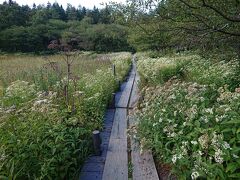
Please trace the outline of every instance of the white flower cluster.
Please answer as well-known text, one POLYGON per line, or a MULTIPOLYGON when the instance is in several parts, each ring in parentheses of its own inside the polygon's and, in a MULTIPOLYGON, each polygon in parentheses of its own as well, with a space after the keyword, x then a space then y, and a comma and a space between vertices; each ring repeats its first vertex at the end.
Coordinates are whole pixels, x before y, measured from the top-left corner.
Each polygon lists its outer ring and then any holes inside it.
POLYGON ((178 154, 180 155, 176 154, 172 156, 172 162, 174 165, 177 161, 177 160, 182 158, 183 156, 180 154, 178 154))
MULTIPOLYGON (((236 88, 234 92, 230 92, 227 87, 221 83, 226 83, 226 78, 230 78, 236 66, 234 62, 227 63, 219 62, 214 68, 214 63, 207 60, 202 60, 198 55, 191 60, 183 70, 190 72, 188 79, 199 83, 181 81, 175 77, 172 78, 162 85, 151 86, 143 88, 142 93, 144 96, 143 102, 139 105, 140 108, 138 112, 139 117, 143 123, 140 123, 138 131, 141 136, 149 139, 158 156, 163 161, 168 163, 172 161, 174 170, 182 172, 181 165, 182 163, 187 172, 191 174, 192 179, 196 179, 200 176, 207 177, 214 177, 217 172, 213 167, 218 164, 224 164, 224 169, 220 170, 223 174, 227 171, 225 165, 239 158, 239 154, 234 152, 235 146, 237 140, 230 139, 240 131, 236 127, 240 116, 239 113, 240 88, 236 88), (224 86, 216 90, 220 86, 224 86), (185 162, 189 162, 188 166, 185 162)), ((149 86, 161 75, 163 68, 174 68, 171 63, 177 63, 168 58, 140 58, 138 65, 140 73, 149 86)))
POLYGON ((220 164, 224 163, 223 162, 223 158, 222 155, 223 157, 223 152, 219 149, 216 150, 218 151, 215 151, 214 157, 216 162, 220 164))
POLYGON ((192 172, 191 176, 192 180, 194 180, 198 178, 199 177, 199 173, 197 171, 193 171, 195 172, 192 172))
POLYGON ((208 134, 204 134, 198 138, 198 141, 201 146, 203 149, 207 149, 209 145, 209 141, 210 142, 208 134))
POLYGON ((24 81, 17 80, 19 81, 12 82, 10 86, 6 89, 6 97, 18 97, 22 99, 25 99, 29 97, 34 95, 36 93, 35 86, 34 84, 29 84, 28 82, 24 81))
POLYGON ((59 106, 57 104, 56 106, 53 102, 55 98, 56 100, 57 95, 57 92, 48 91, 50 92, 38 92, 37 94, 37 98, 33 101, 33 105, 31 109, 33 111, 44 113, 56 113, 57 111, 57 109, 55 109, 59 106))

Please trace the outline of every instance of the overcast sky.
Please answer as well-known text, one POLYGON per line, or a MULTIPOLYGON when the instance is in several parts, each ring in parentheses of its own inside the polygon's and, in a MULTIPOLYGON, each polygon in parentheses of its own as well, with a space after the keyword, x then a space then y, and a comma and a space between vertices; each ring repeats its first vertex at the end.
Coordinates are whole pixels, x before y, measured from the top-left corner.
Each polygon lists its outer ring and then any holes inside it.
MULTIPOLYGON (((41 4, 45 4, 46 6, 47 2, 48 2, 52 3, 57 2, 65 8, 66 8, 68 2, 69 3, 73 5, 73 6, 78 7, 79 5, 84 6, 87 8, 91 8, 92 9, 94 5, 97 7, 101 8, 103 6, 99 5, 102 3, 106 3, 110 1, 115 2, 125 2, 125 0, 66 0, 68 1, 62 0, 12 0, 15 1, 21 5, 26 5, 27 3, 31 8, 34 2, 36 5, 41 4)), ((0 3, 4 3, 2 2, 7 1, 9 0, 0 0, 0 3)))

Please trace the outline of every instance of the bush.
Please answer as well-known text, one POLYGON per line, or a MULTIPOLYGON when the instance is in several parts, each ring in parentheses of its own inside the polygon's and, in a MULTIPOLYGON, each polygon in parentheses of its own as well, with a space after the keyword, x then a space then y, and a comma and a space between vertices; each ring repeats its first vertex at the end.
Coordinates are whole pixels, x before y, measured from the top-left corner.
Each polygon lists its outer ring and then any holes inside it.
POLYGON ((137 63, 137 67, 140 75, 143 80, 143 84, 145 82, 146 84, 153 85, 162 84, 170 79, 171 77, 176 76, 181 77, 183 74, 182 70, 183 70, 184 65, 188 62, 190 57, 184 58, 180 56, 176 58, 167 57, 157 58, 149 58, 145 56, 143 56, 138 59, 137 63))
POLYGON ((204 59, 199 56, 192 56, 192 57, 188 64, 184 67, 185 78, 188 82, 189 81, 197 82, 201 84, 214 84, 218 87, 224 86, 225 84, 229 85, 229 88, 233 91, 240 85, 239 74, 239 65, 237 59, 233 59, 227 62, 228 61, 222 61, 211 59, 204 59))

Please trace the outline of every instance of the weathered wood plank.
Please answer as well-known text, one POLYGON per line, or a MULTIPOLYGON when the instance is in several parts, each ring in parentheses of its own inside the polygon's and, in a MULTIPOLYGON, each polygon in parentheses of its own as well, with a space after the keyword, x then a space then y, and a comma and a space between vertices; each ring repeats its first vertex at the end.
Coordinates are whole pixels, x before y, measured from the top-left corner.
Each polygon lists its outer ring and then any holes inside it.
POLYGON ((127 138, 126 129, 127 131, 127 110, 124 108, 117 108, 115 112, 115 116, 112 128, 110 139, 111 141, 111 138, 117 139, 122 138, 124 139, 127 138))
POLYGON ((81 176, 79 180, 101 180, 102 178, 102 173, 100 172, 83 172, 82 171, 81 176))
POLYGON ((128 178, 128 168, 127 147, 127 131, 126 133, 127 127, 127 109, 123 108, 117 108, 115 114, 115 118, 113 123, 113 127, 110 139, 109 146, 107 151, 107 155, 103 173, 103 180, 127 180, 128 178))
POLYGON ((82 169, 82 172, 102 172, 103 170, 104 163, 102 162, 91 162, 93 163, 90 162, 88 163, 86 163, 82 169))
POLYGON ((126 86, 123 91, 120 99, 116 104, 116 108, 120 107, 123 108, 127 108, 128 106, 129 101, 130 97, 133 84, 135 77, 135 71, 132 70, 131 72, 127 83, 126 86))
POLYGON ((139 90, 138 86, 140 81, 140 77, 138 73, 136 72, 135 78, 132 91, 130 98, 129 108, 134 108, 137 104, 139 97, 139 90))

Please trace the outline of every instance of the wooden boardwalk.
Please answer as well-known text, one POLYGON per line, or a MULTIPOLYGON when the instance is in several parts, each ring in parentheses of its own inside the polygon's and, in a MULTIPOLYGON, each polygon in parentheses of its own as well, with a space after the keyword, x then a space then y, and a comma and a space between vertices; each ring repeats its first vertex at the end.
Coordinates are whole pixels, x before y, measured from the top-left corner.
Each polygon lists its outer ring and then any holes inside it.
POLYGON ((125 180, 129 179, 128 164, 132 164, 133 168, 132 179, 135 180, 159 180, 153 159, 152 154, 150 151, 140 154, 139 146, 138 142, 133 139, 133 137, 129 137, 131 142, 128 142, 127 133, 128 125, 133 127, 136 123, 134 116, 128 116, 128 111, 133 108, 137 104, 138 98, 138 81, 140 80, 138 75, 136 72, 136 67, 134 62, 133 67, 128 78, 127 82, 123 84, 123 91, 116 94, 116 107, 114 115, 111 113, 107 119, 105 123, 104 130, 102 134, 103 139, 102 148, 103 152, 101 156, 94 156, 89 158, 85 165, 82 169, 80 179, 83 180, 125 180), (130 143, 131 147, 131 157, 132 158, 128 159, 128 143, 130 143))
POLYGON ((126 108, 117 108, 116 110, 114 122, 112 131, 108 148, 106 160, 103 173, 103 178, 101 179, 108 180, 123 180, 128 179, 128 164, 127 143, 127 131, 126 133, 127 127, 127 112, 126 108))

